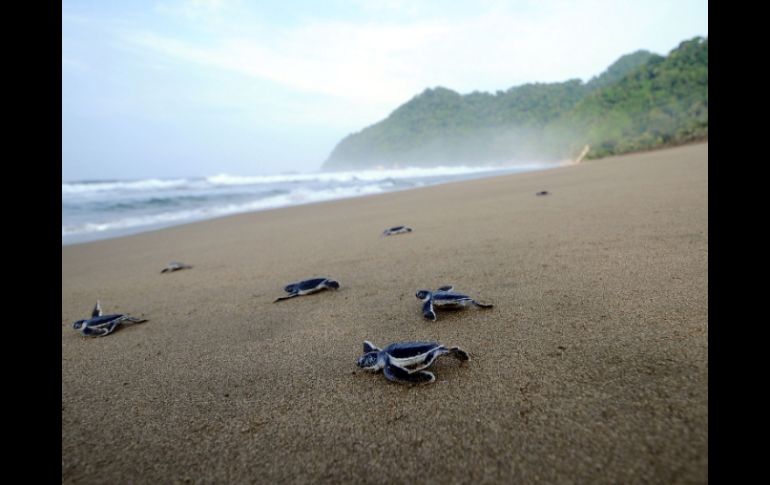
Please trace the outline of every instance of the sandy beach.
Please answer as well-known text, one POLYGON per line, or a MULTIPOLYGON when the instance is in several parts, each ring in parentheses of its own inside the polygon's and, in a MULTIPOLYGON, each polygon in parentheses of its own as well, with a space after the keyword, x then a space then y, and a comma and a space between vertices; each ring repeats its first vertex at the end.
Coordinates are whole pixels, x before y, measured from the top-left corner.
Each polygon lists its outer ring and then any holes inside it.
POLYGON ((62 482, 67 483, 628 483, 706 483, 708 479, 708 143, 591 161, 568 167, 232 216, 104 241, 62 247, 62 482), (401 386, 355 366, 365 339, 381 346, 413 338, 460 346, 472 356, 467 364, 445 357, 432 366, 438 381, 424 386, 401 386), (496 307, 440 313, 436 322, 423 320, 415 291, 447 285, 496 307), (124 327, 103 338, 85 338, 71 328, 73 321, 87 317, 98 298, 106 313, 125 313, 150 319, 145 323, 124 327), (286 283, 324 275, 340 281, 341 289, 274 303, 286 283), (409 234, 381 238, 383 229, 405 223, 415 230, 409 234), (192 269, 161 275, 169 260, 192 264, 192 269))

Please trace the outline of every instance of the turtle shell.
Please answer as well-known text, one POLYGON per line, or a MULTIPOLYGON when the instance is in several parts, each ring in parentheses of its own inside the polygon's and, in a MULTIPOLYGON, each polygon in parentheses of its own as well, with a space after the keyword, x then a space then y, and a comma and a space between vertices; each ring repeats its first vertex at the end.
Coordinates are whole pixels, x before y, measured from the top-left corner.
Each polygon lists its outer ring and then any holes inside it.
POLYGON ((95 327, 109 323, 116 319, 123 317, 123 315, 119 314, 113 314, 109 315, 105 315, 92 318, 85 321, 83 325, 90 327, 95 327))
POLYGON ((304 291, 312 289, 317 287, 325 281, 326 281, 326 278, 318 278, 314 279, 311 279, 292 284, 287 286, 286 289, 287 292, 304 291))
POLYGON ((397 359, 404 359, 413 358, 423 354, 426 354, 430 351, 442 345, 436 342, 398 342, 390 345, 382 350, 397 359))

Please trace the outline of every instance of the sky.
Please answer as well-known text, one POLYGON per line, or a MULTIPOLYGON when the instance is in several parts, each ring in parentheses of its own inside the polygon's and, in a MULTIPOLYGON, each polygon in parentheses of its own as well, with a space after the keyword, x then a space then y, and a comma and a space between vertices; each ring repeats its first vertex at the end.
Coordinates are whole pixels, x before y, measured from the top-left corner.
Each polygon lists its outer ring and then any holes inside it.
POLYGON ((386 118, 393 110, 427 88, 442 86, 464 94, 476 91, 493 92, 532 82, 559 82, 578 78, 588 82, 620 57, 642 48, 664 56, 684 40, 708 34, 708 0, 456 0, 275 0, 62 1, 62 180, 67 181, 190 177, 222 174, 247 175, 317 171, 340 139, 386 118))

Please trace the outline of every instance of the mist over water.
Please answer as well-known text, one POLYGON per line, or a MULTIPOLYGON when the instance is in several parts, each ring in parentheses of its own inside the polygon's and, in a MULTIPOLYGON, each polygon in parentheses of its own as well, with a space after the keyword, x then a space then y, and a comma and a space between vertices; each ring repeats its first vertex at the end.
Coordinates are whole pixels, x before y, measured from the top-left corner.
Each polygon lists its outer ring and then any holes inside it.
POLYGON ((552 168, 561 164, 529 163, 506 167, 484 167, 462 166, 291 174, 246 176, 222 174, 203 178, 150 179, 127 181, 95 181, 62 183, 62 245, 71 244, 126 235, 186 223, 239 213, 402 190, 454 181, 552 168))

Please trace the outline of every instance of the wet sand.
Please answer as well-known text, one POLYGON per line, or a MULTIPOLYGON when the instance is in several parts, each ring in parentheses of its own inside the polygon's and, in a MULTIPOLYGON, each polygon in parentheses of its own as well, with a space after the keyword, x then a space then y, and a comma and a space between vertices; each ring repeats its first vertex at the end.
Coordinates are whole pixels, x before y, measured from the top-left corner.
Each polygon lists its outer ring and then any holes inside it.
POLYGON ((126 237, 62 247, 62 482, 77 483, 707 483, 708 421, 707 295, 708 275, 708 144, 695 145, 585 162, 575 166, 233 216, 126 237), (404 339, 434 340, 464 348, 472 357, 467 364, 443 357, 432 368, 438 380, 429 386, 402 386, 355 367, 365 339, 381 346, 404 339), (495 307, 440 313, 437 322, 423 320, 415 291, 447 284, 495 307), (126 313, 150 319, 102 338, 85 339, 70 327, 73 321, 87 316, 98 297, 106 313, 126 313), (341 289, 274 303, 287 282, 324 275, 341 281, 341 289), (415 230, 409 234, 380 237, 385 228, 405 223, 415 230), (192 264, 194 269, 160 274, 170 260, 192 264))

